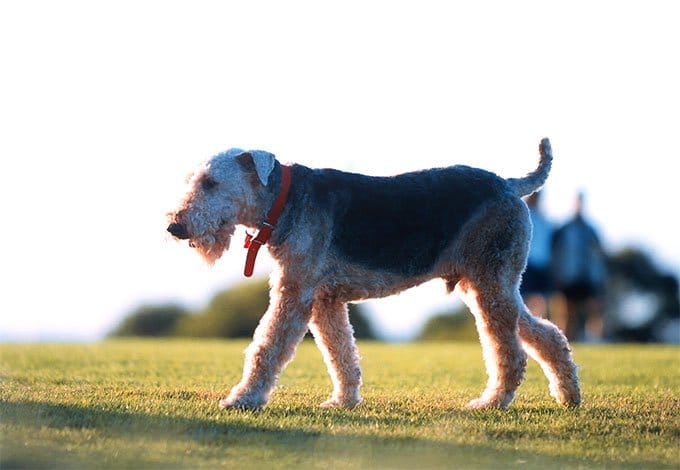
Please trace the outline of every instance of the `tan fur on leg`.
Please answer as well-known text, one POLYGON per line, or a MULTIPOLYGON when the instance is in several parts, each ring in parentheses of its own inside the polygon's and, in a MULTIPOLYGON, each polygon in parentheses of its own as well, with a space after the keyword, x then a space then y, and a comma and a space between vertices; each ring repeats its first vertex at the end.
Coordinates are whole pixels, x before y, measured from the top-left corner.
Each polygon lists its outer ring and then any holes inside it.
POLYGON ((273 282, 270 306, 255 331, 253 341, 245 351, 245 362, 242 380, 231 391, 228 397, 220 401, 220 408, 261 408, 269 399, 281 372, 294 356, 297 346, 305 334, 311 314, 312 292, 305 294, 294 288, 289 288, 284 291, 273 287, 281 285, 273 282))
POLYGON ((577 369, 573 361, 570 347, 565 337, 556 326, 547 320, 535 317, 530 312, 523 310, 520 315, 519 322, 519 334, 522 340, 522 346, 532 358, 538 362, 549 381, 550 392, 557 402, 569 406, 578 406, 582 400, 577 375, 577 369))
POLYGON ((482 347, 484 359, 489 379, 485 390, 479 398, 470 402, 469 407, 474 409, 495 408, 506 408, 514 397, 515 392, 523 379, 526 366, 526 355, 520 346, 517 328, 518 313, 514 303, 501 296, 490 298, 489 289, 484 290, 484 297, 479 295, 478 290, 465 281, 461 281, 458 286, 461 296, 470 309, 474 316, 482 347))
POLYGON ((352 326, 349 321, 347 305, 341 302, 322 299, 315 301, 312 311, 312 319, 309 326, 318 347, 322 353, 334 386, 332 397, 320 406, 325 407, 338 406, 348 408, 353 408, 362 401, 359 392, 361 384, 361 370, 359 366, 360 357, 355 343, 352 326))

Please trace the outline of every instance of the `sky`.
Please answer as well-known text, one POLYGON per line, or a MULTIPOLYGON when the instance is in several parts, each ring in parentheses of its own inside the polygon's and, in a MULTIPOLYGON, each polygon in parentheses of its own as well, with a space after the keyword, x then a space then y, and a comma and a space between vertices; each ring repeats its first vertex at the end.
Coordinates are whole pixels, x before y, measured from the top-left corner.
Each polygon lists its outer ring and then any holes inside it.
MULTIPOLYGON (((98 340, 140 304, 173 301, 198 309, 217 291, 241 280, 245 253, 237 243, 212 269, 205 265, 191 249, 166 237, 166 215, 182 196, 184 178, 200 161, 231 147, 266 149, 283 161, 378 175, 456 164, 479 166, 507 177, 521 176, 536 167, 538 142, 546 135, 552 140, 555 161, 543 198, 545 212, 558 224, 569 216, 577 190, 587 193, 587 212, 610 251, 636 245, 649 251, 660 268, 680 275, 680 225, 677 220, 680 111, 679 14, 674 1, 469 1, 252 1, 248 2, 92 1, 30 2, 8 0, 0 3, 0 206, 0 340, 98 340)), ((413 336, 430 314, 456 302, 437 281, 368 305, 373 322, 385 338, 404 339, 413 336)), ((272 261, 260 255, 255 275, 268 275, 272 261)))

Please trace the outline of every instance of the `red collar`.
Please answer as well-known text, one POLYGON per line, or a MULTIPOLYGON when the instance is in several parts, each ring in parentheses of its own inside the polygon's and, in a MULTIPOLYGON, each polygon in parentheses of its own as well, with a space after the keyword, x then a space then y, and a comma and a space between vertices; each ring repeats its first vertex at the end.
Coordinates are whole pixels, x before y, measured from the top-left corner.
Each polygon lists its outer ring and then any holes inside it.
POLYGON ((244 248, 248 249, 245 266, 244 275, 247 277, 251 277, 253 273, 255 261, 260 247, 268 242, 284 207, 287 200, 291 182, 291 167, 282 164, 281 183, 281 188, 264 222, 255 236, 247 233, 244 248))

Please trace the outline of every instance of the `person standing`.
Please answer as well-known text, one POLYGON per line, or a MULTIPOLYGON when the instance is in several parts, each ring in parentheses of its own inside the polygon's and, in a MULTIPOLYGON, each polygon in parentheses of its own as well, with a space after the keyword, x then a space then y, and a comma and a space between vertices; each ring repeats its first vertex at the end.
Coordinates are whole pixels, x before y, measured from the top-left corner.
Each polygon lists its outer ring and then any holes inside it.
POLYGON ((607 278, 605 255, 598 234, 584 216, 584 195, 581 191, 576 198, 575 212, 573 218, 555 232, 552 244, 552 259, 553 273, 557 288, 564 296, 566 303, 566 319, 564 332, 569 340, 588 340, 599 341, 603 338, 604 327, 602 310, 607 278))
POLYGON ((540 209, 541 192, 536 192, 526 198, 532 224, 532 235, 526 270, 523 275, 520 291, 526 305, 534 316, 548 318, 548 304, 554 288, 551 269, 551 244, 554 231, 554 226, 544 215, 540 209))

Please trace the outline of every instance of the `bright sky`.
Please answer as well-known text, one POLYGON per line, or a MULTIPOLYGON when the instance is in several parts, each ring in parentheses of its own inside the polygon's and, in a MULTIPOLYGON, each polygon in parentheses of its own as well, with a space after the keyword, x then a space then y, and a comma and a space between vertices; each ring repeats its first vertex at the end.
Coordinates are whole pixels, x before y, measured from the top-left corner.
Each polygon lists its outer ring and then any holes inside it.
MULTIPOLYGON (((588 211, 611 251, 632 244, 650 249, 660 266, 680 275, 680 230, 677 218, 680 111, 680 16, 675 1, 467 2, 425 1, 259 2, 91 1, 29 2, 12 0, 0 2, 0 214, 0 339, 98 339, 139 303, 172 300, 202 306, 216 290, 240 279, 245 255, 239 243, 213 268, 206 267, 188 247, 166 240, 165 216, 181 195, 183 178, 201 160, 230 147, 267 149, 285 160, 379 175, 458 163, 483 167, 505 176, 520 176, 535 168, 539 138, 550 136, 556 157, 544 200, 546 212, 558 223, 568 216, 576 190, 588 191, 588 211)), ((392 339, 410 336, 429 313, 452 301, 437 283, 371 305, 374 321, 392 339)), ((258 260, 258 272, 265 276, 270 266, 264 257, 258 260)))

